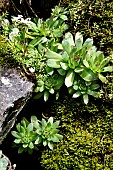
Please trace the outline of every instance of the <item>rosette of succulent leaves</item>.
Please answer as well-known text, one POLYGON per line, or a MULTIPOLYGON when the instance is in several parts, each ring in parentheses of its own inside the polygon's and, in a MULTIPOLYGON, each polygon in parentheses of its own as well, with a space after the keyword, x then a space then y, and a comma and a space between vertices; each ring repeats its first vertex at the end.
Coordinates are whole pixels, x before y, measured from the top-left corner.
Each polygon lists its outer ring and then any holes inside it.
POLYGON ((0 152, 0 169, 3 170, 7 170, 9 163, 9 159, 4 155, 3 154, 1 149, 0 152))
POLYGON ((51 149, 53 149, 54 143, 55 142, 60 142, 61 139, 62 141, 63 136, 57 132, 60 131, 57 129, 59 125, 60 121, 57 121, 53 122, 53 117, 51 117, 46 121, 43 117, 41 121, 38 120, 36 116, 31 116, 31 122, 30 122, 25 118, 21 120, 21 122, 16 125, 16 127, 17 131, 13 131, 11 132, 14 137, 15 137, 14 144, 15 147, 18 147, 18 153, 22 153, 23 151, 27 151, 28 153, 32 153, 34 149, 35 150, 38 150, 38 148, 40 145, 47 146, 51 149))
POLYGON ((87 104, 89 100, 89 95, 96 97, 98 97, 98 93, 97 90, 100 86, 101 83, 105 83, 107 81, 105 75, 104 77, 105 72, 111 72, 113 71, 113 67, 111 65, 107 65, 110 61, 111 60, 111 56, 105 57, 103 53, 103 52, 97 50, 97 49, 93 44, 93 39, 89 38, 87 38, 84 43, 83 41, 83 37, 81 33, 79 32, 76 33, 75 37, 69 32, 65 34, 65 38, 63 39, 61 44, 58 45, 58 51, 53 51, 55 50, 48 49, 45 55, 46 55, 47 59, 47 65, 49 70, 51 67, 52 75, 52 76, 57 73, 62 79, 63 82, 68 89, 68 92, 73 95, 71 96, 74 98, 81 96, 85 104, 87 104))

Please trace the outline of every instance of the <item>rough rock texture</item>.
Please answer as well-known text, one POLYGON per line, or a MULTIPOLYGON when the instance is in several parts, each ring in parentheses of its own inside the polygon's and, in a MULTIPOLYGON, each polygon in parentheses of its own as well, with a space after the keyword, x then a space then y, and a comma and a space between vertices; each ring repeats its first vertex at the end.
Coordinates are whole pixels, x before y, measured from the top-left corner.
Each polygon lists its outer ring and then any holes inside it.
POLYGON ((20 76, 15 69, 11 69, 7 70, 7 68, 3 67, 5 68, 0 68, 0 145, 4 139, 13 126, 15 122, 17 116, 25 105, 32 95, 32 91, 33 83, 23 78, 20 78, 20 76))

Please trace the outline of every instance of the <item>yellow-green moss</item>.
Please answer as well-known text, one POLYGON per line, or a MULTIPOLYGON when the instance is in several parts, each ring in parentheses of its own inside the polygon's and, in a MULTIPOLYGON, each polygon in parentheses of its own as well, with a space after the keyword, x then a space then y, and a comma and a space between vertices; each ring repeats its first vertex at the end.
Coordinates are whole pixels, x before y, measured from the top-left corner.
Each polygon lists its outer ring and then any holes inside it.
POLYGON ((87 105, 84 105, 76 100, 71 98, 67 96, 63 96, 60 100, 55 102, 51 109, 51 114, 56 116, 54 118, 61 119, 60 128, 60 133, 62 133, 64 137, 62 141, 54 146, 53 151, 46 149, 42 152, 41 163, 45 170, 100 170, 104 169, 105 170, 109 170, 113 169, 113 113, 113 106, 106 102, 102 102, 101 100, 96 100, 91 103, 87 105))
POLYGON ((2 56, 6 54, 7 54, 8 50, 8 45, 4 37, 0 35, 0 56, 2 56))
POLYGON ((3 66, 4 64, 7 65, 7 68, 17 67, 17 63, 14 59, 11 54, 11 50, 8 44, 6 39, 4 39, 6 38, 0 35, 0 66, 3 66))
POLYGON ((72 32, 75 33, 80 30, 85 37, 90 37, 94 38, 94 44, 100 49, 105 52, 106 55, 110 54, 111 51, 113 51, 113 2, 110 0, 87 0, 83 0, 79 1, 75 0, 71 1, 72 0, 63 0, 61 4, 62 6, 66 6, 68 8, 69 14, 69 23, 71 26, 72 32))
POLYGON ((108 83, 107 84, 103 84, 103 88, 102 86, 104 92, 103 97, 108 100, 112 100, 113 98, 113 73, 111 73, 106 76, 107 78, 108 83))

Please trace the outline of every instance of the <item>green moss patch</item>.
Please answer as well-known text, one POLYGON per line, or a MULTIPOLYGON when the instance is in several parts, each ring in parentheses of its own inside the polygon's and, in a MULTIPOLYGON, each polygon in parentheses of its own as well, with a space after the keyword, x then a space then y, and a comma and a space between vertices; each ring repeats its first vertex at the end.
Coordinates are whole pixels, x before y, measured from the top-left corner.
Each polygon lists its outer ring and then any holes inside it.
POLYGON ((89 169, 95 170, 99 170, 103 169, 105 170, 109 170, 113 169, 113 106, 108 104, 108 103, 100 101, 94 101, 90 104, 86 105, 81 104, 74 99, 71 99, 70 96, 65 96, 60 99, 61 100, 55 102, 51 109, 51 114, 57 115, 54 117, 57 118, 61 117, 61 122, 60 133, 64 134, 63 135, 63 140, 59 143, 55 145, 54 150, 51 151, 47 149, 43 151, 42 155, 41 160, 42 167, 44 167, 44 169, 51 170, 91 170, 89 169))
POLYGON ((72 32, 75 33, 78 31, 81 31, 84 36, 87 37, 93 37, 94 39, 94 44, 100 49, 105 52, 106 55, 110 54, 110 53, 113 49, 113 2, 110 0, 97 0, 99 1, 93 0, 83 0, 79 1, 75 0, 71 1, 72 0, 63 0, 61 4, 62 6, 66 6, 69 12, 69 22, 72 27, 72 32))

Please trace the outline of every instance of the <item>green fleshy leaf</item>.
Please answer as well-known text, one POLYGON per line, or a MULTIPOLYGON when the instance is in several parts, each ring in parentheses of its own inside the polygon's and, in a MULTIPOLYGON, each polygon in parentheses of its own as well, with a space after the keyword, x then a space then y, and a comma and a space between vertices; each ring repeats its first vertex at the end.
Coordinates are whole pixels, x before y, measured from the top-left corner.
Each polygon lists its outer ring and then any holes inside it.
POLYGON ((18 132, 14 131, 11 132, 11 133, 14 137, 18 138, 22 138, 21 137, 18 132))
POLYGON ((35 128, 39 130, 40 128, 40 124, 38 122, 34 122, 33 125, 35 128))
POLYGON ((23 147, 19 147, 18 152, 19 154, 23 152, 24 150, 24 148, 23 147))
POLYGON ((41 137, 37 137, 36 141, 35 142, 36 145, 40 144, 42 142, 42 138, 41 137))
POLYGON ((44 82, 41 80, 40 79, 37 83, 37 85, 41 87, 42 86, 44 85, 44 82))
POLYGON ((67 68, 69 68, 67 63, 60 62, 60 64, 62 68, 62 69, 67 70, 69 69, 67 68))
POLYGON ((90 90, 91 89, 88 89, 87 94, 88 94, 94 97, 98 97, 98 92, 90 90))
POLYGON ((77 32, 75 36, 75 43, 77 48, 80 49, 82 48, 83 41, 83 37, 81 33, 79 32, 77 32))
POLYGON ((27 152, 28 150, 28 154, 32 154, 33 153, 33 149, 28 148, 27 152))
POLYGON ((93 39, 89 38, 87 38, 83 45, 84 48, 85 46, 88 50, 91 46, 92 48, 93 43, 93 39))
POLYGON ((46 146, 48 144, 46 140, 43 140, 43 145, 46 146))
POLYGON ((39 86, 39 92, 43 92, 45 88, 43 84, 40 88, 39 86))
POLYGON ((54 89, 52 87, 50 90, 49 88, 49 93, 54 94, 54 89))
POLYGON ((28 146, 28 144, 23 144, 23 146, 22 144, 23 148, 27 148, 28 146))
POLYGON ((31 142, 30 141, 29 148, 32 149, 34 148, 34 144, 31 142))
POLYGON ((65 34, 65 38, 69 43, 71 46, 75 46, 74 40, 73 39, 73 35, 69 32, 65 34))
POLYGON ((43 93, 39 93, 37 94, 32 98, 34 99, 38 99, 42 97, 43 93))
POLYGON ((106 66, 108 67, 104 67, 103 72, 112 72, 113 70, 113 66, 106 66))
POLYGON ((57 92, 56 95, 56 100, 58 100, 59 96, 59 92, 57 92))
POLYGON ((40 91, 40 87, 38 85, 34 90, 34 92, 39 92, 40 91))
POLYGON ((50 50, 48 50, 45 55, 47 55, 45 56, 49 59, 55 59, 59 61, 63 60, 62 59, 62 56, 59 54, 50 50))
POLYGON ((84 94, 83 96, 83 100, 86 105, 87 105, 89 100, 88 95, 89 94, 84 94))
POLYGON ((19 133, 20 132, 21 132, 20 126, 21 127, 19 122, 16 126, 16 127, 19 133))
POLYGON ((54 71, 54 69, 50 67, 46 67, 47 74, 52 75, 53 75, 54 71))
POLYGON ((94 62, 96 65, 96 63, 100 64, 100 62, 104 60, 104 53, 103 55, 102 51, 98 51, 97 50, 96 55, 94 62))
POLYGON ((44 93, 44 101, 47 101, 49 97, 49 93, 50 92, 46 91, 44 93))
POLYGON ((62 62, 67 63, 68 63, 69 57, 69 56, 65 50, 62 54, 62 62))
POLYGON ((58 133, 58 129, 53 129, 52 132, 53 134, 57 134, 58 133))
POLYGON ((60 18, 64 20, 67 20, 67 16, 62 14, 61 16, 60 14, 60 18))
POLYGON ((20 126, 20 129, 23 134, 25 134, 26 130, 23 126, 20 126))
POLYGON ((27 131, 29 132, 33 131, 33 123, 30 123, 27 127, 27 131))
POLYGON ((34 126, 36 128, 35 132, 39 135, 43 134, 42 133, 42 126, 40 122, 40 125, 37 121, 36 123, 35 121, 34 126))
POLYGON ((62 76, 63 76, 67 73, 66 72, 64 69, 60 68, 61 69, 57 69, 58 73, 62 76))
POLYGON ((63 36, 63 35, 60 29, 58 28, 56 29, 54 29, 53 34, 54 37, 59 37, 63 36))
POLYGON ((8 165, 9 163, 8 159, 4 156, 2 158, 2 155, 0 155, 1 156, 0 159, 0 169, 3 170, 7 170, 8 165))
POLYGON ((98 74, 99 79, 104 83, 105 81, 106 83, 106 76, 105 78, 102 74, 98 74))
POLYGON ((34 47, 39 44, 40 40, 40 39, 35 38, 28 44, 31 45, 34 47))
POLYGON ((79 86, 78 85, 74 85, 73 88, 74 90, 78 90, 79 86))
POLYGON ((64 77, 60 76, 59 77, 57 80, 57 82, 55 86, 54 85, 55 89, 55 90, 59 90, 63 84, 64 82, 64 77))
POLYGON ((74 70, 72 70, 70 69, 67 74, 65 80, 65 84, 67 87, 71 87, 73 85, 73 81, 74 81, 75 74, 74 70))
POLYGON ((50 139, 54 142, 59 142, 59 140, 55 135, 54 137, 50 139))
POLYGON ((86 56, 87 60, 93 64, 94 64, 94 61, 96 57, 96 52, 97 48, 94 46, 92 46, 88 51, 86 56), (91 56, 92 56, 92 57, 91 58, 91 56))
POLYGON ((20 131, 21 129, 23 133, 24 132, 24 134, 26 130, 25 130, 27 126, 29 123, 29 121, 24 117, 21 121, 20 131), (22 126, 23 128, 21 128, 22 126), (24 128, 24 130, 22 129, 24 128))
POLYGON ((91 70, 89 69, 85 69, 81 74, 80 72, 80 76, 86 81, 93 81, 97 79, 97 77, 95 73, 91 70))
POLYGON ((36 120, 38 120, 36 116, 32 115, 34 116, 31 116, 31 122, 33 123, 38 121, 36 120))
POLYGON ((107 58, 104 58, 100 64, 100 69, 103 69, 105 66, 106 65, 108 64, 111 58, 109 57, 105 57, 107 58))
POLYGON ((47 61, 47 65, 52 68, 61 68, 60 63, 61 62, 55 59, 48 59, 47 61))
POLYGON ((57 128, 58 128, 60 121, 57 121, 52 124, 52 128, 56 129, 57 128))
POLYGON ((68 89, 68 93, 71 94, 73 94, 75 91, 73 87, 69 87, 68 89))
POLYGON ((52 151, 53 149, 53 143, 52 142, 48 142, 48 146, 52 151))
POLYGON ((89 64, 85 58, 83 61, 84 66, 87 66, 85 67, 89 68, 89 64))
POLYGON ((41 125, 42 123, 42 127, 46 127, 47 125, 47 124, 46 120, 42 118, 41 125))
POLYGON ((63 136, 59 134, 55 134, 56 137, 60 140, 64 139, 63 138, 63 136))
POLYGON ((72 97, 74 98, 78 98, 81 94, 81 92, 80 91, 76 91, 78 92, 74 93, 72 97))
POLYGON ((21 141, 21 139, 16 139, 15 138, 14 143, 19 144, 21 141))
POLYGON ((79 73, 83 71, 83 68, 79 67, 77 67, 73 70, 77 73, 79 73))
POLYGON ((70 54, 72 47, 68 40, 65 40, 65 38, 62 42, 62 46, 64 50, 65 51, 66 51, 68 55, 70 54))
POLYGON ((51 117, 48 119, 48 123, 51 122, 49 123, 53 124, 53 117, 51 117))
POLYGON ((92 90, 95 90, 99 88, 100 86, 98 84, 94 84, 90 86, 91 91, 92 90))

